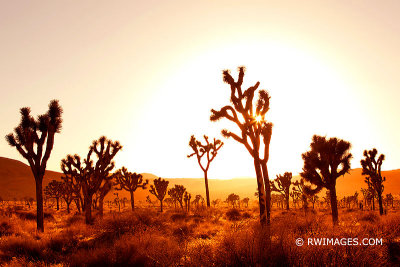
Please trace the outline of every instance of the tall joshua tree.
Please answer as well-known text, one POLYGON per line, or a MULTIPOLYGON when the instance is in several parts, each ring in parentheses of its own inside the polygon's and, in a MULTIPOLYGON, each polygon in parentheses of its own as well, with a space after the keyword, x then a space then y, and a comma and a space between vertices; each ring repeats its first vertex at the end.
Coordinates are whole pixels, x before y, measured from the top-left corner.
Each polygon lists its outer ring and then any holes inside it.
POLYGON ((253 158, 257 180, 260 214, 260 223, 270 225, 271 195, 267 164, 269 157, 269 148, 272 131, 272 124, 265 121, 265 116, 269 109, 270 99, 268 92, 264 90, 260 90, 258 99, 253 103, 255 93, 261 83, 258 82, 254 85, 243 91, 242 86, 245 69, 244 67, 239 67, 239 74, 236 82, 228 70, 223 70, 223 80, 230 86, 231 92, 230 98, 232 105, 227 105, 218 110, 211 109, 210 121, 216 121, 225 118, 235 123, 240 131, 239 135, 226 129, 222 130, 222 135, 227 138, 231 138, 244 145, 247 150, 253 158))
POLYGON ((162 213, 163 211, 163 201, 166 195, 168 186, 169 185, 169 181, 165 180, 160 177, 157 179, 156 179, 153 181, 154 185, 150 185, 150 189, 149 192, 155 196, 160 202, 160 207, 162 213))
POLYGON ((118 170, 115 176, 116 180, 116 184, 119 185, 119 189, 117 186, 116 190, 121 190, 123 189, 130 192, 131 202, 132 211, 134 211, 134 192, 139 188, 146 189, 146 187, 149 181, 147 180, 143 181, 143 178, 141 174, 133 173, 129 172, 125 167, 123 167, 119 170, 118 170))
POLYGON ((349 172, 350 168, 350 160, 353 155, 349 152, 352 145, 348 142, 337 138, 336 137, 327 139, 326 137, 314 135, 310 146, 311 150, 302 154, 304 162, 303 172, 300 173, 301 177, 317 187, 314 189, 308 188, 308 193, 313 194, 319 192, 324 188, 329 189, 330 200, 330 204, 332 212, 332 218, 334 226, 338 224, 338 210, 337 206, 336 183, 337 178, 349 172))
POLYGON ((216 156, 218 151, 223 145, 222 141, 214 138, 213 143, 209 143, 208 136, 204 135, 205 143, 206 144, 202 144, 199 140, 198 142, 193 134, 190 140, 189 145, 194 152, 187 157, 189 158, 196 155, 198 163, 202 170, 203 170, 204 174, 206 193, 207 207, 211 207, 210 206, 209 188, 208 183, 208 175, 207 177, 209 167, 211 162, 213 161, 216 156), (203 166, 201 159, 206 155, 206 164, 203 166))
POLYGON ((277 187, 274 182, 275 181, 271 181, 271 190, 274 191, 281 193, 284 196, 286 204, 286 209, 289 210, 289 203, 290 191, 290 187, 292 184, 291 180, 292 178, 292 173, 290 172, 286 172, 282 175, 277 175, 277 177, 275 180, 276 184, 277 182, 277 187))
POLYGON ((29 107, 25 107, 20 109, 21 117, 21 122, 14 130, 15 134, 11 133, 6 136, 6 139, 9 145, 16 148, 19 153, 28 161, 36 183, 37 218, 37 230, 44 232, 43 197, 43 189, 42 185, 47 163, 54 145, 54 138, 55 134, 60 132, 62 123, 62 109, 57 100, 51 100, 47 113, 38 116, 37 119, 31 116, 29 107))
POLYGON ((362 170, 362 174, 369 177, 367 184, 373 188, 377 195, 379 205, 379 209, 380 215, 383 215, 383 210, 382 195, 384 188, 383 183, 386 179, 384 176, 383 178, 381 172, 381 168, 384 158, 385 160, 385 155, 381 154, 377 159, 376 157, 378 153, 376 148, 372 148, 374 149, 367 151, 366 149, 363 154, 365 158, 361 160, 362 170))
POLYGON ((89 149, 87 156, 83 161, 77 154, 73 156, 69 155, 61 161, 61 168, 65 174, 74 176, 76 180, 78 180, 81 185, 84 198, 85 222, 86 224, 90 224, 93 222, 92 217, 92 207, 93 195, 97 193, 102 184, 106 180, 111 180, 112 176, 110 173, 114 167, 113 157, 123 148, 118 141, 112 141, 103 136, 93 142, 89 149), (91 158, 94 153, 97 159, 95 164, 91 158))
POLYGON ((168 190, 168 194, 174 201, 179 203, 182 209, 183 209, 183 197, 186 190, 186 188, 182 185, 175 185, 174 187, 168 190))
POLYGON ((47 197, 56 199, 56 209, 59 210, 59 201, 60 199, 63 195, 64 187, 63 182, 57 181, 58 180, 53 180, 45 187, 44 192, 47 197))

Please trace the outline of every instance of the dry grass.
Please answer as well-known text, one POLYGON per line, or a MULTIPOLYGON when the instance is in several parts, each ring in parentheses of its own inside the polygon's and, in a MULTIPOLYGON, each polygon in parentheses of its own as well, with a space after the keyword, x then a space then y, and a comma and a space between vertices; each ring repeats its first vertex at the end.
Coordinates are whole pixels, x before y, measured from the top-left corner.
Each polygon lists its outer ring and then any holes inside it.
POLYGON ((395 266, 400 264, 400 212, 392 211, 381 217, 376 212, 352 210, 340 210, 340 224, 333 228, 329 211, 325 210, 303 212, 299 210, 274 210, 272 214, 271 229, 261 228, 258 222, 257 208, 241 209, 216 208, 206 209, 197 209, 188 214, 181 211, 172 209, 160 214, 153 209, 142 209, 133 212, 113 213, 105 214, 104 219, 96 218, 94 225, 86 226, 82 215, 62 212, 46 211, 49 215, 45 225, 46 233, 37 233, 35 221, 19 214, 33 212, 27 211, 15 210, 5 216, 0 216, 0 264, 7 266, 46 266, 50 265, 67 266, 192 266, 316 266, 324 265, 341 266, 371 266, 376 265, 395 266), (318 238, 383 238, 383 245, 373 246, 296 246, 295 242, 296 238, 318 238))

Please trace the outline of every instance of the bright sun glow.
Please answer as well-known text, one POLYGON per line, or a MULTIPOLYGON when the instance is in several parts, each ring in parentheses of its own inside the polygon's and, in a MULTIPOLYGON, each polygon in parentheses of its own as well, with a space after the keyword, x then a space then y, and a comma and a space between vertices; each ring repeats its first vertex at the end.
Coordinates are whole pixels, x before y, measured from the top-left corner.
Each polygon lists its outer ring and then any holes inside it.
POLYGON ((258 124, 259 123, 262 121, 262 117, 259 115, 258 114, 255 118, 255 120, 258 124))

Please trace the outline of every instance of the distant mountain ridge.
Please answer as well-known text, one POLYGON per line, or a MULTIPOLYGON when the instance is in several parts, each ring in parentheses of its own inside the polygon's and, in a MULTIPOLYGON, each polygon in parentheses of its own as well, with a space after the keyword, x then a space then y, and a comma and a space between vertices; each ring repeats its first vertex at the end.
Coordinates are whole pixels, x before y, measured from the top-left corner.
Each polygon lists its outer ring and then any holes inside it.
MULTIPOLYGON (((5 200, 20 199, 24 197, 35 197, 35 182, 30 167, 24 163, 20 161, 3 157, 0 157, 0 196, 5 200)), ((248 197, 252 200, 257 187, 256 178, 238 178, 226 180, 209 179, 210 195, 212 199, 220 198, 221 199, 226 199, 227 195, 231 193, 237 193, 241 198, 248 197)), ((360 193, 360 189, 367 187, 361 174, 361 169, 353 169, 347 174, 337 180, 337 192, 339 197, 347 195, 353 195, 356 190, 360 193)), ((192 198, 197 194, 205 195, 204 178, 164 178, 170 182, 169 188, 176 184, 184 185, 192 195, 192 198)), ((395 195, 400 195, 400 169, 395 170, 385 171, 381 172, 386 178, 384 194, 391 193, 395 195)), ((52 171, 46 171, 43 183, 43 186, 47 185, 52 179, 60 180, 63 173, 52 171)), ((148 195, 155 200, 155 198, 148 192, 149 185, 145 191, 140 189, 135 192, 135 200, 144 201, 148 195)), ((110 199, 116 197, 112 194, 118 192, 119 197, 127 197, 129 200, 129 193, 125 191, 115 191, 108 194, 107 198, 110 199)), ((159 177, 150 173, 142 173, 144 179, 149 179, 151 184, 153 179, 159 177)), ((293 179, 300 179, 298 175, 293 179)))

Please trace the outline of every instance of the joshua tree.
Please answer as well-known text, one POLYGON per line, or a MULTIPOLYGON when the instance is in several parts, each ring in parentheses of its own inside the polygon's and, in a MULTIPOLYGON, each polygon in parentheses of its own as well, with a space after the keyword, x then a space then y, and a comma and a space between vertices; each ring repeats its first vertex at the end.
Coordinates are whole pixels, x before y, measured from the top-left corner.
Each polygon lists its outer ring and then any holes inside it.
POLYGON ((84 197, 85 219, 86 224, 90 224, 93 222, 91 213, 92 207, 93 195, 96 194, 104 181, 113 179, 110 173, 114 167, 113 159, 118 152, 122 147, 118 141, 112 141, 103 136, 93 142, 89 149, 86 159, 81 162, 81 158, 77 155, 72 156, 68 155, 61 163, 61 168, 65 174, 74 176, 77 181, 81 184, 84 197), (91 158, 93 153, 97 156, 97 160, 95 164, 91 158))
POLYGON ((234 209, 235 207, 235 205, 240 199, 239 195, 237 195, 233 193, 232 193, 229 195, 228 196, 226 200, 228 204, 229 203, 231 204, 234 209))
POLYGON ((311 196, 309 196, 309 199, 312 204, 312 208, 314 209, 315 207, 315 203, 317 203, 319 198, 319 196, 315 194, 311 196))
POLYGON ((378 198, 379 208, 380 215, 384 215, 383 214, 382 194, 384 189, 383 183, 386 179, 384 176, 383 178, 381 172, 381 168, 384 158, 385 160, 385 155, 381 154, 377 159, 376 157, 378 153, 375 148, 369 151, 365 150, 363 154, 365 158, 361 160, 362 170, 362 174, 369 177, 368 182, 372 187, 376 193, 378 198))
POLYGON ((271 193, 267 165, 269 157, 269 148, 272 131, 272 124, 266 122, 265 115, 269 109, 270 99, 268 92, 264 90, 260 90, 258 100, 253 103, 255 93, 261 83, 258 82, 243 92, 242 86, 245 69, 244 67, 239 67, 239 73, 237 81, 235 81, 228 70, 223 70, 223 81, 230 85, 231 93, 230 99, 233 106, 229 105, 222 107, 219 111, 212 109, 210 120, 215 121, 225 118, 233 122, 238 126, 240 133, 236 134, 226 129, 222 130, 222 135, 227 138, 231 137, 238 142, 244 145, 253 158, 257 180, 260 214, 260 223, 270 225, 271 193))
POLYGON ((349 151, 351 146, 349 142, 336 138, 332 138, 328 139, 325 137, 314 135, 310 146, 311 150, 302 154, 304 162, 303 172, 299 174, 303 178, 317 187, 314 189, 309 188, 307 191, 314 194, 325 188, 329 190, 333 224, 338 225, 338 215, 336 189, 336 179, 341 176, 349 172, 350 168, 350 159, 353 157, 349 151))
POLYGON ((66 176, 60 178, 63 180, 62 185, 62 197, 66 203, 67 207, 67 212, 69 215, 70 211, 70 205, 73 200, 76 199, 75 193, 74 191, 73 184, 70 182, 66 176))
POLYGON ((299 181, 295 181, 293 184, 293 191, 297 193, 302 202, 304 211, 305 210, 307 210, 308 205, 307 201, 308 197, 311 195, 311 191, 310 194, 308 189, 307 188, 307 184, 306 186, 303 178, 299 181))
POLYGON ((190 204, 191 194, 187 192, 185 192, 184 196, 184 200, 186 208, 186 211, 189 212, 190 212, 190 204))
POLYGON ((212 200, 212 204, 214 208, 218 205, 220 204, 221 200, 219 199, 214 199, 216 200, 212 200))
POLYGON ((50 198, 54 198, 55 199, 57 204, 56 209, 59 210, 59 201, 63 194, 64 188, 63 183, 59 181, 55 180, 53 180, 45 187, 44 191, 45 195, 46 195, 50 198))
POLYGON ((292 183, 291 181, 292 177, 292 173, 290 172, 286 172, 282 175, 277 175, 277 177, 275 180, 278 186, 275 185, 274 181, 271 181, 271 190, 274 191, 281 193, 285 199, 286 205, 286 209, 289 210, 289 203, 290 191, 290 187, 292 183))
MULTIPOLYGON (((64 201, 67 194, 71 194, 71 199, 74 200, 79 213, 81 212, 81 205, 83 208, 83 201, 81 193, 81 185, 79 181, 77 181, 75 176, 63 173, 65 175, 61 177, 64 183, 65 188, 64 201)), ((67 208, 68 210, 69 206, 67 203, 67 208)))
POLYGON ((201 195, 197 194, 199 195, 196 195, 194 201, 193 199, 193 204, 195 204, 197 209, 199 208, 200 201, 201 203, 204 199, 201 195))
POLYGON ((182 185, 175 185, 174 187, 168 190, 168 194, 173 200, 174 198, 175 203, 178 202, 183 210, 183 197, 186 190, 186 188, 182 185))
POLYGON ((248 205, 250 199, 247 197, 243 199, 242 200, 242 201, 245 207, 246 207, 247 209, 248 205))
POLYGON ((394 198, 392 194, 390 193, 388 194, 386 194, 386 199, 385 197, 386 203, 387 206, 391 205, 393 209, 394 199, 394 198))
POLYGON ((203 170, 204 174, 206 193, 207 207, 210 207, 209 187, 208 184, 208 175, 207 177, 209 167, 211 162, 213 161, 216 156, 218 151, 223 145, 222 141, 214 138, 213 143, 209 143, 208 136, 204 135, 205 143, 204 145, 199 141, 192 135, 190 140, 189 145, 194 152, 186 157, 190 158, 195 155, 196 155, 198 163, 202 170, 203 170), (206 164, 203 166, 201 159, 206 155, 206 164))
POLYGON ((129 172, 125 167, 122 167, 122 168, 118 170, 115 176, 116 180, 116 184, 120 186, 115 190, 120 190, 124 189, 130 193, 131 201, 131 206, 133 212, 134 210, 134 192, 139 188, 146 189, 146 185, 147 185, 149 181, 147 180, 143 181, 143 177, 141 174, 133 173, 129 172))
POLYGON ((153 181, 154 185, 150 185, 150 189, 149 192, 155 196, 160 202, 160 207, 162 213, 163 211, 163 201, 166 195, 168 186, 169 185, 169 181, 165 180, 160 177, 157 179, 156 179, 153 181))
POLYGON ((37 230, 44 232, 43 191, 42 185, 47 163, 54 145, 54 138, 55 134, 60 132, 62 123, 62 109, 57 100, 51 100, 47 113, 41 115, 40 114, 36 120, 30 113, 31 111, 29 107, 25 107, 20 109, 21 117, 21 123, 14 129, 15 134, 11 133, 6 136, 6 139, 9 145, 16 148, 19 153, 28 161, 36 183, 37 218, 37 230))

